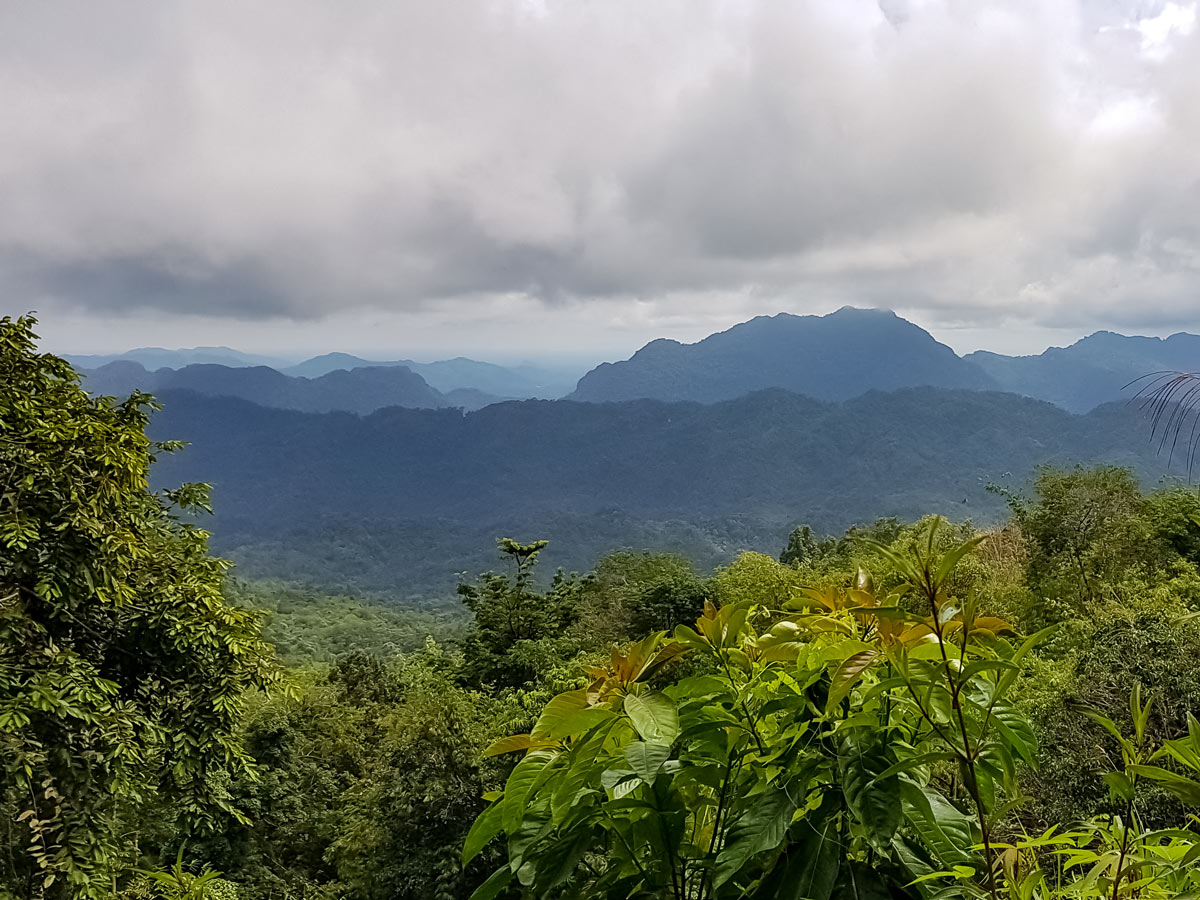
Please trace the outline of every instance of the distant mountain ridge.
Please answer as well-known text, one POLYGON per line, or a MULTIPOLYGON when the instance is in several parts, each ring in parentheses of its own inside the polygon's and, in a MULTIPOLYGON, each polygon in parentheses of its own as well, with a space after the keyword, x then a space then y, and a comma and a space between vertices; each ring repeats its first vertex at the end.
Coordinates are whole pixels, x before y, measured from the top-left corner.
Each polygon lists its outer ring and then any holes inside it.
POLYGON ((745 548, 777 553, 790 527, 803 521, 829 533, 886 514, 909 518, 932 512, 984 522, 1002 517, 1005 504, 986 487, 1015 476, 1018 488, 1037 464, 1111 463, 1131 465, 1149 482, 1166 472, 1167 460, 1154 454, 1145 420, 1126 405, 1106 405, 1082 417, 1014 394, 911 387, 894 393, 870 392, 843 403, 824 403, 776 389, 713 404, 643 400, 602 404, 561 401, 505 402, 464 415, 454 410, 388 408, 363 417, 262 408, 242 400, 168 391, 151 427, 155 437, 190 441, 190 447, 155 464, 155 482, 207 481, 214 483, 214 545, 257 577, 294 577, 334 585, 352 577, 356 589, 451 594, 453 572, 492 566, 496 535, 548 539, 556 549, 555 563, 582 569, 612 547, 629 546, 682 551, 709 565, 745 548))
POLYGON ((1012 357, 979 350, 964 357, 984 370, 1003 390, 1045 400, 1073 412, 1085 412, 1105 402, 1132 399, 1151 373, 1166 371, 1200 372, 1200 336, 1183 332, 1164 338, 1122 335, 1101 330, 1065 348, 1052 347, 1037 355, 1012 357))
POLYGON ((433 409, 453 407, 476 409, 497 401, 496 397, 467 389, 443 393, 430 386, 420 375, 403 366, 338 369, 312 379, 285 375, 269 366, 231 367, 207 364, 186 366, 180 369, 164 368, 151 372, 136 362, 118 361, 84 373, 84 387, 93 394, 124 396, 136 389, 155 394, 173 391, 189 391, 205 396, 238 398, 266 407, 307 412, 348 412, 364 415, 389 406, 433 409))
POLYGON ((92 355, 63 355, 76 369, 97 369, 114 362, 126 361, 138 363, 148 370, 153 371, 163 368, 179 369, 189 365, 211 364, 235 367, 266 366, 276 368, 286 365, 285 361, 275 358, 247 353, 223 346, 202 346, 192 348, 168 349, 156 347, 137 348, 118 354, 92 355))
POLYGON ((846 400, 870 391, 922 386, 994 391, 999 386, 980 367, 957 356, 952 349, 936 341, 928 332, 889 311, 846 307, 825 316, 797 316, 785 313, 752 319, 690 345, 663 339, 652 341, 624 362, 602 364, 585 375, 569 398, 589 402, 608 402, 644 398, 671 401, 719 402, 763 389, 780 388, 825 401, 846 400))
MULTIPOLYGON (((1051 348, 1038 355, 1013 357, 982 350, 961 357, 922 328, 887 310, 844 308, 824 316, 799 316, 786 313, 752 319, 689 345, 665 338, 651 341, 626 360, 598 365, 575 382, 575 370, 559 365, 499 365, 461 357, 426 364, 408 360, 376 361, 337 351, 291 365, 273 364, 274 373, 238 374, 230 370, 262 369, 253 356, 223 346, 171 351, 148 347, 122 355, 143 366, 147 373, 120 367, 92 378, 111 394, 137 386, 151 390, 191 389, 204 394, 238 396, 272 406, 313 411, 332 409, 366 413, 385 405, 431 408, 454 405, 472 410, 499 400, 562 397, 594 403, 641 399, 714 403, 777 387, 824 401, 843 401, 873 390, 889 391, 917 386, 1010 392, 1047 401, 1073 412, 1085 412, 1105 402, 1131 399, 1138 389, 1126 387, 1137 379, 1159 371, 1200 371, 1200 336, 1183 332, 1164 339, 1097 332, 1065 348, 1051 348), (380 375, 386 370, 403 370, 423 379, 423 386, 402 375, 380 375), (314 382, 307 386, 279 380, 288 377, 314 382), (172 375, 198 365, 219 366, 172 375)), ((105 367, 84 364, 111 357, 69 357, 78 368, 104 373, 105 367)))
POLYGON ((162 369, 181 369, 193 365, 219 365, 231 368, 269 367, 285 375, 314 379, 338 370, 350 371, 362 368, 405 367, 422 376, 430 386, 443 393, 467 391, 464 397, 480 397, 484 395, 505 399, 552 399, 563 396, 573 390, 583 367, 548 364, 497 365, 464 357, 421 363, 409 359, 389 360, 371 360, 342 352, 332 352, 294 363, 274 358, 246 353, 222 346, 186 348, 171 350, 152 347, 135 349, 120 354, 63 356, 79 370, 96 370, 115 362, 136 362, 152 373, 162 369))
POLYGON ((432 386, 441 391, 468 389, 481 390, 504 399, 555 399, 571 391, 577 380, 576 370, 530 365, 504 366, 463 357, 420 364, 412 360, 374 361, 344 353, 336 352, 311 358, 293 366, 281 369, 286 375, 316 377, 338 369, 351 370, 364 367, 404 366, 419 374, 432 386))

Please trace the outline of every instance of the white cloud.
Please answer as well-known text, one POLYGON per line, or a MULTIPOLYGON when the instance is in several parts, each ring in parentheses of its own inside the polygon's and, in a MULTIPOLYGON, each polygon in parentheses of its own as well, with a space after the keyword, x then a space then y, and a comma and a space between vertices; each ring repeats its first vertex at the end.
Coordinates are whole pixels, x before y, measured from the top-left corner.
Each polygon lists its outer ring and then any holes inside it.
POLYGON ((0 287, 11 310, 39 307, 46 321, 90 323, 58 334, 116 340, 141 320, 162 329, 206 321, 272 343, 272 334, 325 334, 349 347, 354 328, 376 319, 442 344, 485 342, 515 320, 511 340, 617 347, 662 333, 685 338, 762 311, 826 311, 844 303, 892 306, 933 327, 1200 329, 1197 271, 1200 197, 1200 42, 1193 4, 1071 2, 961 3, 944 0, 786 4, 774 0, 440 1, 436 3, 213 2, 202 5, 147 2, 120 5, 8 5, 0 19, 0 287))

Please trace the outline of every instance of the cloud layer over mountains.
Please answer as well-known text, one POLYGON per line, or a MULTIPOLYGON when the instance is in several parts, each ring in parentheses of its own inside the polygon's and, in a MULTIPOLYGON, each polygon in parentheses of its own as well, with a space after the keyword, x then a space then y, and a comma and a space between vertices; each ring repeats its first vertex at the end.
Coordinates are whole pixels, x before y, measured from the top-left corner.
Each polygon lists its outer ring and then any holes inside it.
POLYGON ((358 309, 450 321, 601 302, 609 312, 562 318, 593 335, 598 322, 694 323, 701 334, 760 310, 822 311, 847 303, 890 306, 932 323, 1163 330, 1193 326, 1200 258, 1200 92, 1200 38, 1194 3, 1032 2, 993 5, 914 0, 797 4, 760 0, 577 3, 522 0, 331 4, 279 0, 259 3, 12 4, 0 11, 0 98, 8 122, 0 148, 0 288, 10 308, 73 309, 86 318, 149 310, 161 315, 313 320, 358 309))

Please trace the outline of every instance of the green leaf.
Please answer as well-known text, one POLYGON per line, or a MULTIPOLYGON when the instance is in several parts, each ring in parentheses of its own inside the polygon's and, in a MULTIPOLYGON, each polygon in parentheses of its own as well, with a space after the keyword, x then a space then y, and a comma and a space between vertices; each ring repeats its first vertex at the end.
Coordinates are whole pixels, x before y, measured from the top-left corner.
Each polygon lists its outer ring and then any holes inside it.
POLYGON ((1116 798, 1126 801, 1132 801, 1135 796, 1135 790, 1131 781, 1125 773, 1121 772, 1108 772, 1103 775, 1103 780, 1109 787, 1116 798))
POLYGON ((664 744, 650 743, 637 741, 629 743, 624 751, 625 758, 631 768, 645 784, 651 785, 662 766, 670 757, 670 746, 664 744))
POLYGON ((462 864, 464 869, 474 857, 502 831, 503 823, 504 803, 498 802, 489 805, 476 819, 472 825, 466 837, 461 857, 462 864))
POLYGON ((969 849, 979 843, 979 836, 974 822, 951 804, 939 793, 931 788, 923 788, 903 778, 899 781, 904 814, 923 843, 941 864, 946 867, 957 865, 979 865, 978 857, 969 849))
POLYGON ((940 586, 950 574, 959 561, 975 549, 986 539, 986 535, 978 535, 946 553, 941 560, 935 576, 935 584, 940 586))
POLYGON ((1131 765, 1129 771, 1156 781, 1165 789, 1174 794, 1187 805, 1194 806, 1200 806, 1200 783, 1194 780, 1170 771, 1147 765, 1131 765))
POLYGON ((473 892, 469 900, 492 900, 500 894, 510 883, 513 873, 507 864, 498 870, 473 892))
POLYGON ((659 692, 650 692, 645 694, 629 693, 624 700, 624 709, 643 740, 654 743, 669 744, 673 743, 679 733, 679 722, 676 708, 669 698, 659 692))
POLYGON ((554 746, 555 742, 549 740, 537 738, 530 734, 519 734, 499 739, 487 747, 483 753, 484 757, 489 757, 511 752, 548 748, 554 746))
POLYGON ((595 707, 589 706, 586 689, 580 689, 560 694, 550 700, 543 709, 531 733, 534 738, 561 739, 585 732, 615 715, 613 711, 605 707, 595 707))
POLYGON ((877 650, 871 649, 858 652, 843 661, 831 678, 831 684, 826 707, 827 711, 833 710, 848 695, 863 673, 875 660, 879 654, 877 650))
POLYGON ((883 744, 852 740, 843 742, 839 759, 843 792, 847 806, 867 831, 873 845, 878 849, 888 847, 902 820, 902 814, 898 775, 892 774, 880 777, 891 768, 892 759, 883 744))
POLYGON ((576 870, 592 842, 592 835, 588 829, 582 829, 571 839, 564 838, 550 843, 537 854, 535 883, 538 895, 543 896, 566 881, 576 870))
POLYGON ((510 835, 517 831, 524 816, 527 803, 535 785, 545 768, 554 758, 554 754, 543 750, 533 750, 519 761, 506 782, 504 796, 503 830, 510 835))
POLYGON ((803 819, 796 827, 800 840, 786 847, 769 875, 763 879, 754 895, 757 900, 829 900, 837 881, 843 854, 837 823, 838 803, 830 793, 812 819, 803 819))
POLYGON ((1038 742, 1032 725, 1024 714, 1014 707, 1007 704, 999 703, 993 707, 992 720, 997 730, 1008 746, 1012 750, 1031 768, 1037 768, 1038 742))
POLYGON ((714 872, 714 887, 719 887, 735 875, 754 856, 762 852, 776 848, 784 839, 797 807, 786 789, 775 789, 761 798, 747 798, 750 805, 729 829, 724 847, 718 855, 714 872))
POLYGON ((834 889, 831 900, 893 900, 893 891, 883 880, 873 867, 861 862, 853 861, 845 861, 841 868, 841 872, 834 889))

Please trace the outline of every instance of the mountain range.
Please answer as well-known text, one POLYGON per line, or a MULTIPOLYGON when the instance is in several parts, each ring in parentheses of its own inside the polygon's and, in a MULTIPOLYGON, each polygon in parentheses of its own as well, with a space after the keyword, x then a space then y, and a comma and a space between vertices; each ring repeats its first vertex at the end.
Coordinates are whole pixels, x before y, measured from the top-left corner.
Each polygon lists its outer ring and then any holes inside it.
MULTIPOLYGON (((197 347, 188 349, 137 348, 122 354, 98 355, 69 355, 65 357, 79 371, 92 372, 116 363, 136 363, 148 371, 157 373, 164 369, 178 370, 199 365, 210 365, 231 368, 269 367, 283 375, 313 379, 338 371, 352 371, 360 369, 404 367, 419 375, 438 392, 468 391, 503 399, 554 398, 568 394, 574 387, 583 367, 563 364, 523 364, 504 366, 463 357, 426 363, 409 360, 371 360, 341 352, 328 353, 293 364, 282 360, 245 353, 226 347, 197 347)), ((131 378, 136 370, 126 368, 113 370, 106 383, 119 384, 116 373, 123 372, 131 378)), ((230 376, 210 370, 212 378, 237 383, 230 376)), ((194 372, 188 379, 190 387, 197 387, 200 373, 194 372)), ((363 403, 350 399, 345 409, 361 407, 363 403)), ((170 376, 160 375, 158 380, 164 384, 171 384, 170 376)))
POLYGON ((449 596, 455 574, 492 567, 496 536, 551 539, 550 565, 585 568, 602 552, 620 546, 683 551, 707 566, 745 548, 777 553, 791 527, 805 522, 828 534, 883 515, 909 519, 932 511, 986 523, 1003 516, 1003 502, 986 487, 1001 482, 1020 489, 1038 464, 1113 463, 1132 466, 1149 484, 1167 472, 1167 460, 1156 455, 1147 424, 1134 407, 1110 403, 1082 416, 1013 393, 920 388, 868 393, 841 403, 823 402, 775 388, 712 404, 642 400, 595 404, 562 400, 499 403, 474 411, 386 408, 365 416, 268 409, 240 400, 171 391, 151 426, 156 437, 186 440, 191 446, 158 462, 154 479, 163 486, 194 479, 214 483, 214 547, 240 564, 242 575, 290 579, 403 596, 449 596))
POLYGON ((92 355, 78 355, 68 354, 64 356, 75 368, 85 370, 96 369, 114 362, 135 362, 152 371, 162 368, 180 368, 190 365, 208 364, 233 367, 266 366, 277 368, 288 364, 283 360, 244 352, 223 346, 202 346, 193 348, 169 349, 154 347, 137 348, 118 354, 92 355))
POLYGON ((1050 348, 1038 355, 1011 357, 984 351, 968 354, 964 359, 977 365, 992 378, 1001 389, 1046 400, 1070 411, 1084 412, 1102 403, 1121 398, 1132 398, 1155 372, 1200 372, 1200 335, 1177 333, 1167 338, 1127 336, 1101 330, 1065 348, 1050 348))
POLYGON ((572 390, 578 378, 578 371, 573 367, 536 366, 530 365, 503 366, 462 357, 422 364, 413 360, 373 361, 347 354, 335 352, 314 357, 296 365, 282 368, 283 374, 313 378, 338 370, 353 370, 361 368, 403 366, 418 374, 437 390, 445 392, 466 389, 476 390, 506 399, 551 399, 563 396, 572 390))
POLYGON ((454 574, 493 566, 496 536, 551 539, 550 564, 585 569, 604 551, 622 546, 684 552, 702 565, 716 565, 743 548, 777 553, 791 527, 802 522, 828 534, 883 515, 909 519, 932 511, 983 522, 1003 516, 1003 502, 986 486, 1003 481, 1020 489, 1038 464, 1113 463, 1132 466, 1149 484, 1167 472, 1128 383, 1158 370, 1200 370, 1200 337, 1183 333, 1163 340, 1100 333, 1035 356, 1013 358, 983 351, 961 357, 922 329, 890 312, 847 308, 823 317, 780 315, 754 319, 693 344, 656 340, 622 362, 601 365, 582 377, 568 400, 507 400, 478 384, 526 397, 546 388, 542 373, 460 359, 428 364, 384 363, 334 353, 293 366, 193 364, 151 371, 135 361, 115 361, 84 373, 91 392, 122 396, 135 388, 159 395, 166 408, 151 421, 154 437, 187 440, 191 446, 156 463, 155 482, 207 481, 214 484, 213 546, 239 564, 242 574, 425 600, 452 594, 454 574))
POLYGON ((84 373, 84 386, 93 394, 124 396, 135 390, 157 395, 183 389, 203 395, 240 398, 262 406, 310 412, 341 411, 364 414, 386 407, 434 408, 453 407, 476 409, 498 401, 498 397, 468 388, 442 392, 429 385, 421 376, 403 365, 334 370, 315 378, 289 376, 266 366, 236 367, 207 364, 189 365, 179 369, 162 368, 151 372, 136 362, 118 361, 84 373))
POLYGON ((652 341, 626 360, 598 365, 575 382, 576 371, 564 366, 534 365, 503 366, 462 357, 429 363, 406 360, 379 361, 333 352, 291 366, 276 362, 271 368, 252 363, 255 358, 224 347, 172 351, 150 348, 130 352, 125 359, 94 367, 108 357, 69 357, 89 377, 89 390, 117 394, 136 388, 153 392, 186 388, 203 394, 237 396, 268 406, 313 411, 341 410, 366 413, 390 404, 418 408, 459 407, 473 410, 500 400, 563 397, 592 403, 640 399, 713 403, 776 387, 825 401, 843 401, 870 391, 922 386, 1009 392, 1044 400, 1072 412, 1085 412, 1105 402, 1132 398, 1153 372, 1200 370, 1200 336, 1181 332, 1165 339, 1098 332, 1064 348, 1050 348, 1038 355, 1013 357, 982 350, 961 357, 921 328, 886 310, 846 308, 824 316, 779 315, 755 318, 691 344, 664 339, 652 341))

